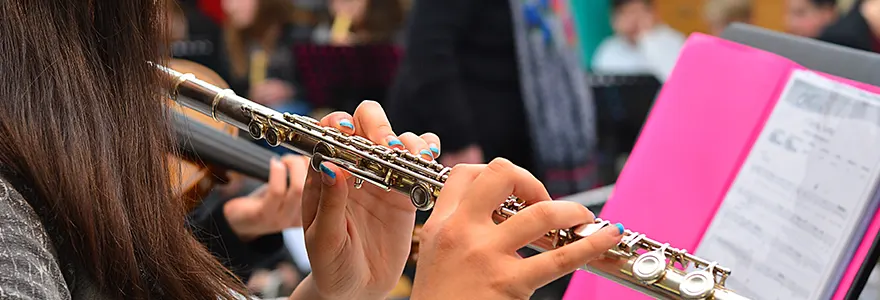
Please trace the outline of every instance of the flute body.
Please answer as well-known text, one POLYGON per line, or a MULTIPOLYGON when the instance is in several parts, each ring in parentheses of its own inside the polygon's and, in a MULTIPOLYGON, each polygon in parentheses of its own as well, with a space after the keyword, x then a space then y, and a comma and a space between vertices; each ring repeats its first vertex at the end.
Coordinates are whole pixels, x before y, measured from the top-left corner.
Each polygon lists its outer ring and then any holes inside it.
MULTIPOLYGON (((312 158, 312 168, 318 169, 320 162, 328 161, 350 172, 355 178, 355 187, 359 188, 366 182, 389 191, 393 190, 408 195, 416 208, 424 211, 432 208, 451 169, 433 161, 429 161, 405 151, 377 145, 362 137, 347 135, 333 128, 320 126, 318 121, 307 117, 278 112, 236 95, 230 90, 225 90, 202 81, 189 74, 184 74, 163 66, 152 64, 166 74, 173 84, 170 95, 177 102, 218 120, 248 131, 254 139, 265 139, 271 146, 282 146, 312 158)), ((730 274, 730 270, 717 264, 651 239, 642 234, 627 230, 619 244, 582 269, 618 283, 657 299, 747 300, 724 286, 726 279, 730 274)), ((558 248, 592 234, 611 223, 597 218, 593 222, 570 228, 551 231, 528 246, 541 252, 558 248)), ((494 222, 501 223, 526 207, 523 201, 511 196, 493 214, 494 222)))

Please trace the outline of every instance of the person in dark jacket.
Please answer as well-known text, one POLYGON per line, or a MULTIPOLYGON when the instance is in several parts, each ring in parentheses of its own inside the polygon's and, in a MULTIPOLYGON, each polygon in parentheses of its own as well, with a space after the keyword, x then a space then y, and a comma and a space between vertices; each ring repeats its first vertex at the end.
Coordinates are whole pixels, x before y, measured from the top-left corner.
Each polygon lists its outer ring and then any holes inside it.
MULTIPOLYGON (((567 58, 568 41, 561 32, 554 32, 554 28, 563 28, 563 24, 551 25, 562 18, 546 15, 555 9, 547 6, 547 1, 474 0, 419 0, 413 2, 404 41, 404 54, 395 80, 384 103, 393 127, 406 131, 435 133, 444 139, 444 151, 438 161, 447 166, 463 163, 483 163, 498 157, 503 157, 528 170, 541 180, 552 196, 570 193, 585 185, 595 169, 591 162, 593 148, 588 140, 593 129, 591 113, 592 100, 586 93, 581 64, 567 58)), ((570 279, 566 276, 538 290, 532 299, 560 299, 570 279)), ((418 213, 417 224, 427 220, 428 213, 418 213)), ((524 256, 535 254, 526 250, 519 253, 524 256)), ((414 270, 408 269, 407 275, 412 276, 414 270)))
POLYGON ((404 56, 386 102, 389 118, 396 128, 416 132, 433 132, 444 138, 444 152, 440 162, 446 165, 461 163, 481 163, 496 157, 504 157, 518 165, 530 170, 533 164, 530 136, 521 93, 510 5, 508 0, 421 0, 414 2, 405 39, 404 56))
POLYGON ((824 30, 819 39, 823 41, 844 46, 866 51, 876 52, 880 52, 880 40, 877 35, 880 34, 880 1, 876 0, 857 0, 848 13, 824 30))

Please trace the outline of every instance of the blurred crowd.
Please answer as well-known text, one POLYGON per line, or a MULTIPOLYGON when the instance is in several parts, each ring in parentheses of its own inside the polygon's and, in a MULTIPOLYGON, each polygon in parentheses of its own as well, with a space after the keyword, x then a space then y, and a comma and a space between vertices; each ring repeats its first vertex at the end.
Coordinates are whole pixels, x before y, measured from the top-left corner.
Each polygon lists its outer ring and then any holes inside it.
MULTIPOLYGON (((219 74, 237 94, 280 111, 317 117, 334 110, 352 111, 362 100, 376 100, 384 106, 395 129, 417 133, 433 132, 441 136, 444 152, 440 162, 446 165, 484 162, 502 156, 536 174, 555 198, 613 183, 634 143, 656 95, 673 68, 688 34, 666 24, 656 8, 663 0, 593 0, 587 1, 541 0, 167 0, 172 12, 168 21, 173 34, 172 56, 207 66, 219 74)), ((786 32, 869 51, 880 51, 880 0, 858 0, 844 8, 835 0, 786 0, 786 12, 783 16, 786 32)), ((295 244, 245 275, 253 291, 267 296, 288 294, 308 270, 307 264, 295 258, 295 244)), ((753 23, 754 9, 751 0, 694 0, 695 6, 701 6, 709 33, 718 35, 732 22, 753 23)), ((536 298, 558 299, 566 286, 565 278, 536 293, 536 298)), ((402 278, 398 295, 405 299, 413 270, 402 278)), ((250 192, 245 185, 231 194, 245 195, 250 192)), ((268 147, 280 154, 287 150, 268 147)))

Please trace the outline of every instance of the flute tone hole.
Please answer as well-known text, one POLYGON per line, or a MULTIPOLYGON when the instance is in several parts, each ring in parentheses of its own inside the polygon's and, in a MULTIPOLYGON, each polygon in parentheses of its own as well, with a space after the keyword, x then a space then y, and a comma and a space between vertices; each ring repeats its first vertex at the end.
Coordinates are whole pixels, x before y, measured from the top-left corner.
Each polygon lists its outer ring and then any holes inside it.
POLYGON ((263 130, 264 126, 258 121, 254 120, 249 123, 248 127, 248 131, 251 137, 255 139, 259 139, 263 138, 263 130))
POLYGON ((265 136, 266 142, 271 146, 275 147, 279 146, 281 142, 280 135, 277 129, 273 128, 271 128, 266 132, 265 136))

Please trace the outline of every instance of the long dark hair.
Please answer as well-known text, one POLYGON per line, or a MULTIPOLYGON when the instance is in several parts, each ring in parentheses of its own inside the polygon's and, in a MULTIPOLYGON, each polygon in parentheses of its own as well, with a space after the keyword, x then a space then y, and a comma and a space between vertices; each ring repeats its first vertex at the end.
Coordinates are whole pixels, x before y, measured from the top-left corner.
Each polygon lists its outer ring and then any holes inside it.
POLYGON ((241 284, 186 230, 183 203, 173 197, 168 158, 172 143, 159 74, 148 65, 146 61, 165 62, 160 56, 167 42, 163 1, 149 0, 62 0, 44 1, 0 0, 0 118, 0 165, 23 179, 31 193, 23 192, 55 238, 54 242, 63 260, 74 263, 89 274, 76 275, 91 277, 108 296, 121 299, 169 298, 192 299, 231 298, 229 290, 242 291, 241 284))

